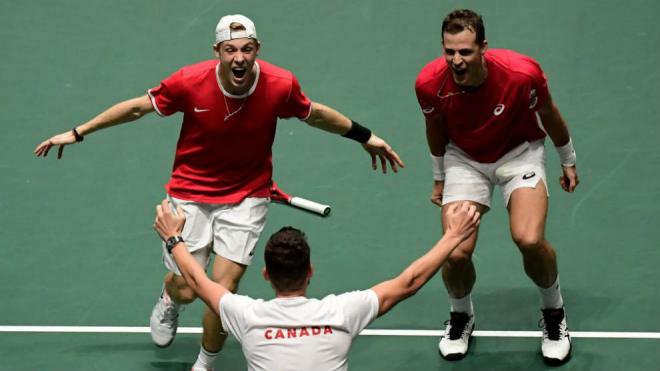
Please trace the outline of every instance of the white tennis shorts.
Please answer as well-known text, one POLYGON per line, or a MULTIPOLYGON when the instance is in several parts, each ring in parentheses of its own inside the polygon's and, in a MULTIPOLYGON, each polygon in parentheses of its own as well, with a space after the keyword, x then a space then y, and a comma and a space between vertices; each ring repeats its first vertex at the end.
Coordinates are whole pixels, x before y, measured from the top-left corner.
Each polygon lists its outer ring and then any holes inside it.
MULTIPOLYGON (((177 205, 183 209, 186 219, 182 235, 188 249, 201 266, 207 268, 211 252, 240 264, 247 265, 251 263, 259 237, 265 225, 267 211, 270 202, 270 198, 253 198, 249 197, 237 204, 209 204, 183 200, 167 196, 175 210, 177 205)), ((163 242, 163 260, 166 267, 177 275, 181 274, 172 256, 167 252, 163 242)))
POLYGON ((496 163, 481 163, 473 160, 464 152, 453 143, 448 144, 444 158, 445 172, 445 178, 442 205, 457 201, 472 201, 490 207, 494 185, 500 186, 505 205, 507 205, 513 191, 519 188, 535 188, 539 181, 543 181, 547 188, 545 169, 545 161, 544 140, 539 140, 530 143, 526 142, 513 149, 503 156, 496 163))

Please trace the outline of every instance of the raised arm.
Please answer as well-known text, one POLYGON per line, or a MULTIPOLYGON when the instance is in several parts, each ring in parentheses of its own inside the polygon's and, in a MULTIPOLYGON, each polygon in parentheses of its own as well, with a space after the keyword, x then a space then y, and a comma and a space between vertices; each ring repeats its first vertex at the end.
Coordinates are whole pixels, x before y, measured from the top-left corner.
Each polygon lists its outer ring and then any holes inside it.
MULTIPOLYGON (((219 284, 214 282, 208 278, 204 270, 188 251, 184 242, 179 242, 172 248, 171 253, 188 286, 192 288, 198 297, 199 297, 218 315, 220 300, 225 294, 230 292, 226 288, 219 284)), ((172 237, 180 236, 182 230, 185 223, 185 217, 182 209, 179 206, 175 215, 172 211, 171 206, 168 200, 163 200, 161 204, 156 206, 156 219, 154 224, 154 228, 162 240, 165 241, 172 237)))
POLYGON ((538 111, 541 122, 545 130, 555 146, 559 154, 562 167, 563 175, 560 179, 560 184, 563 189, 568 192, 573 192, 579 183, 579 179, 577 173, 575 152, 568 128, 566 123, 557 107, 554 103, 550 95, 548 97, 538 111))
POLYGON ((434 182, 431 197, 431 202, 441 207, 444 184, 445 173, 444 168, 444 156, 446 146, 449 140, 446 132, 446 128, 442 116, 438 115, 433 117, 425 117, 426 133, 427 141, 430 152, 430 156, 432 161, 432 169, 434 182))
POLYGON ((398 276, 393 279, 381 283, 371 288, 379 298, 379 316, 385 314, 397 304, 407 298, 413 295, 435 275, 454 248, 474 231, 480 221, 480 215, 476 208, 467 202, 459 204, 452 204, 447 214, 447 228, 442 238, 424 255, 415 261, 398 276))
POLYGON ((114 105, 87 122, 63 133, 54 136, 42 142, 34 149, 34 155, 46 157, 52 146, 59 146, 58 153, 58 160, 62 157, 64 146, 76 143, 82 141, 85 136, 101 129, 132 121, 136 120, 149 113, 155 111, 148 95, 127 100, 114 105))
POLYGON ((312 102, 311 112, 309 117, 304 121, 311 126, 332 133, 338 134, 355 140, 361 143, 363 147, 370 155, 372 159, 372 167, 375 171, 378 167, 376 158, 380 159, 383 174, 387 172, 387 163, 388 161, 393 171, 397 172, 399 167, 405 166, 401 159, 388 143, 374 134, 368 129, 363 127, 332 108, 316 102, 312 102))

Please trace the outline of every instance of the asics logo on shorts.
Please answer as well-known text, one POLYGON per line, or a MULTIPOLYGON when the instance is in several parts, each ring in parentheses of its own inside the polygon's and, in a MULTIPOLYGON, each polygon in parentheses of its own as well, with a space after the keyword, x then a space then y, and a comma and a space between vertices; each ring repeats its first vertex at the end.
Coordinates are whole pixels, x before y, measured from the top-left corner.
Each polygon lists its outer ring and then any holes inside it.
POLYGON ((429 114, 433 112, 435 108, 436 107, 431 107, 427 108, 422 108, 423 113, 425 114, 429 114))
POLYGON ((494 115, 499 116, 504 111, 505 107, 505 105, 503 104, 498 104, 493 111, 494 115))
POLYGON ((194 112, 198 113, 201 112, 206 112, 210 111, 210 109, 206 109, 195 107, 194 108, 194 112))
POLYGON ((523 180, 527 180, 532 178, 536 175, 535 172, 532 171, 532 172, 525 173, 522 178, 523 180))

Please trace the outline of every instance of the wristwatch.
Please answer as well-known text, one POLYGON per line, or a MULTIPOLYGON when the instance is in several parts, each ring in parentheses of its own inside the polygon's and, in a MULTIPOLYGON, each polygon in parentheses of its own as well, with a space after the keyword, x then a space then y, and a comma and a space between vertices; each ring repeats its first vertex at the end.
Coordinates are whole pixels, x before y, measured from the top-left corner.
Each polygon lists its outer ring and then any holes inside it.
POLYGON ((169 253, 171 254, 173 249, 175 245, 181 242, 184 242, 183 237, 179 235, 168 238, 166 241, 166 243, 165 245, 168 252, 169 253))

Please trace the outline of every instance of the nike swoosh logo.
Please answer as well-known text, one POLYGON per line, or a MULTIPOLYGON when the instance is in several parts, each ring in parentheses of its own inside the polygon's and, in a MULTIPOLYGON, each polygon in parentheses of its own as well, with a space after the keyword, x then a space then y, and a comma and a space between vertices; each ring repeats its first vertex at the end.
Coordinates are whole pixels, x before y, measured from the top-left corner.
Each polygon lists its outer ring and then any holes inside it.
POLYGON ((203 109, 196 107, 194 107, 194 112, 206 112, 211 110, 209 109, 203 109))

